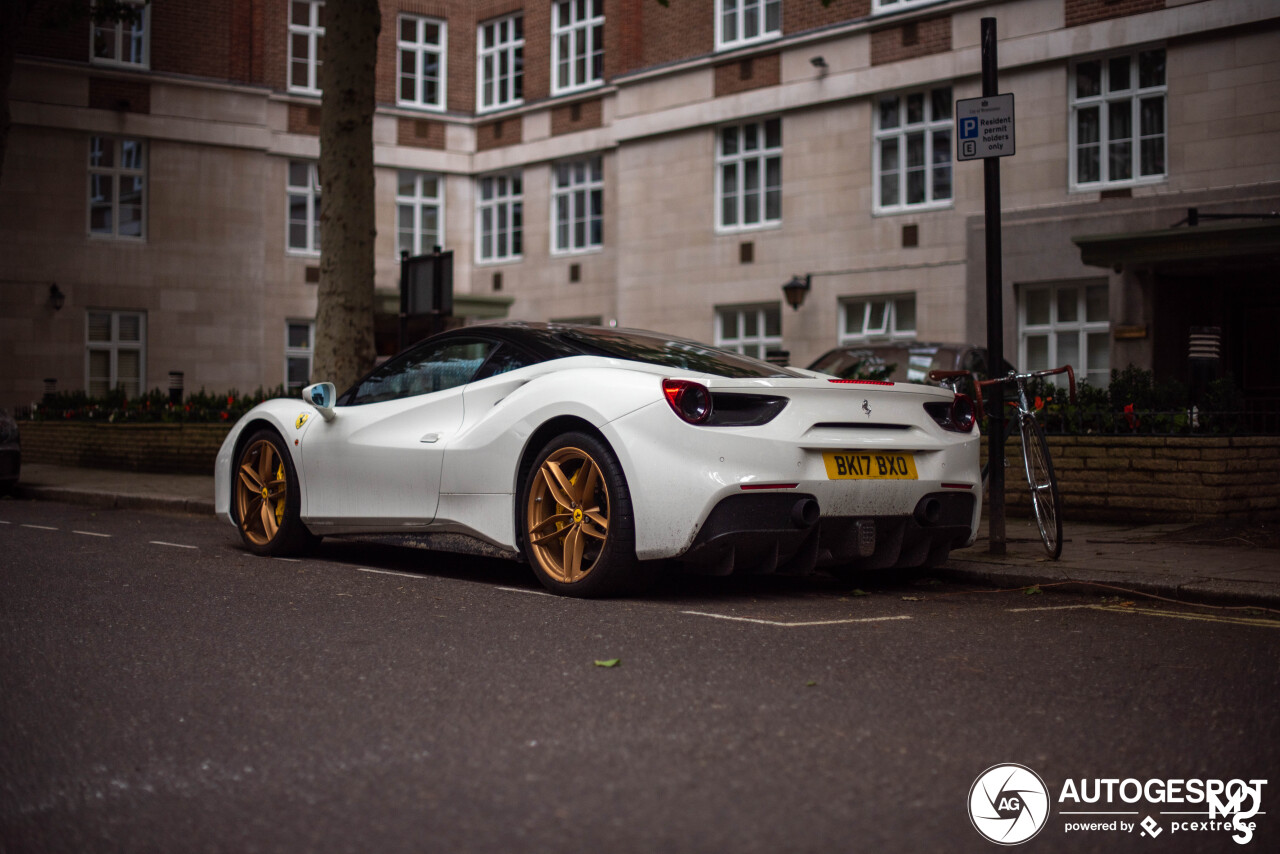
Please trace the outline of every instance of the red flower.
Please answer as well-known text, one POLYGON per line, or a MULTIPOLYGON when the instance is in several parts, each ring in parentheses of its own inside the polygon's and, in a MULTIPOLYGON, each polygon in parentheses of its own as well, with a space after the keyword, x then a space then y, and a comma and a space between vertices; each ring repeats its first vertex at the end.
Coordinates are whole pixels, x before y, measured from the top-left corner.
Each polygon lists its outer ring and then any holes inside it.
POLYGON ((226 421, 229 417, 229 413, 225 410, 221 412, 221 419, 226 421))
POLYGON ((1126 404, 1123 409, 1124 415, 1131 430, 1136 430, 1140 423, 1140 419, 1136 413, 1135 408, 1133 404, 1126 404))
POLYGON ((234 405, 234 397, 228 394, 227 401, 227 407, 229 408, 234 405))

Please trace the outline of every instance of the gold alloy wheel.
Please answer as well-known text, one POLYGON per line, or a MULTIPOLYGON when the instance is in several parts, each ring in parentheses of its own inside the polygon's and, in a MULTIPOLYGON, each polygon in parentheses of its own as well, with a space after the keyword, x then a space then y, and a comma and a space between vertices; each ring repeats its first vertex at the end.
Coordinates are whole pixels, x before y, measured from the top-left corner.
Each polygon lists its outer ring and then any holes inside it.
POLYGON ((266 439, 261 439, 253 444, 242 456, 237 480, 236 497, 239 523, 244 536, 259 547, 270 543, 276 535, 283 520, 288 493, 288 485, 283 460, 274 444, 266 439))
POLYGON ((577 448, 565 447, 555 451, 542 463, 530 486, 526 513, 527 535, 531 549, 542 570, 555 581, 569 583, 580 581, 594 568, 606 545, 609 523, 609 497, 600 468, 589 454, 577 448))

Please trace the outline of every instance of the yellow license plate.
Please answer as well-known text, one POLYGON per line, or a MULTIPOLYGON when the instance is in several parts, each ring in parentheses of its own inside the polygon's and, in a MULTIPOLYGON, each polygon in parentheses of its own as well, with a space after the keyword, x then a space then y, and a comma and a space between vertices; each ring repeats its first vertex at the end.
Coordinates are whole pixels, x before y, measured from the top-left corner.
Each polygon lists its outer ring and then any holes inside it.
POLYGON ((918 477, 913 455, 909 453, 847 452, 825 452, 823 456, 826 469, 829 479, 897 479, 916 480, 918 477))

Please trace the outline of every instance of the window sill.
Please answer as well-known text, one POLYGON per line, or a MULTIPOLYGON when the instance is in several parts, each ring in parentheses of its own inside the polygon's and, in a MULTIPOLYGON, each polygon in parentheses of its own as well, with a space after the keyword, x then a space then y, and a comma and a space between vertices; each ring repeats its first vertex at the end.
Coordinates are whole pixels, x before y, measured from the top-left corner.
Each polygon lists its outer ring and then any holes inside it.
POLYGON ((718 40, 715 49, 717 53, 728 52, 743 48, 748 48, 778 40, 783 36, 781 31, 767 33, 756 37, 727 42, 718 40))
POLYGON ((953 198, 945 201, 931 202, 912 205, 907 205, 892 207, 873 207, 873 216, 882 217, 906 215, 924 212, 940 211, 952 209, 956 206, 953 198))
POLYGON ((1069 192, 1076 194, 1093 193, 1101 193, 1115 190, 1134 189, 1161 185, 1168 182, 1168 174, 1144 178, 1110 182, 1095 182, 1087 184, 1074 184, 1069 187, 1069 192))
POLYGON ((476 111, 476 116, 493 114, 512 109, 524 106, 524 99, 518 99, 513 101, 485 106, 477 104, 476 111))
POLYGON ((725 226, 719 224, 715 225, 715 235, 720 236, 732 236, 778 230, 782 228, 783 223, 780 219, 757 224, 725 226))
POLYGON ((599 246, 594 246, 578 249, 557 249, 553 247, 550 252, 550 255, 555 258, 562 258, 602 253, 604 249, 603 245, 599 246))
POLYGON ((417 112, 440 113, 446 112, 446 108, 444 105, 426 104, 400 101, 398 100, 395 106, 400 109, 408 110, 417 112))
POLYGON ((597 80, 581 84, 562 88, 557 88, 553 86, 551 92, 551 97, 559 97, 572 95, 604 87, 604 80, 597 80))

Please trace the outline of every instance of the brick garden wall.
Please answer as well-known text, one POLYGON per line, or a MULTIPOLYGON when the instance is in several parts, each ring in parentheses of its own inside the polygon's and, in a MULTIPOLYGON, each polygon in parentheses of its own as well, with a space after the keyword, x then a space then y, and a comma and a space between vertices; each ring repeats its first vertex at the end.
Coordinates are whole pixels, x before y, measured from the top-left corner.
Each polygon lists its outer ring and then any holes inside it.
POLYGON ((39 421, 20 423, 23 463, 42 463, 69 466, 151 472, 174 472, 196 474, 212 474, 217 453, 232 424, 104 424, 48 422, 39 421))
MULTIPOLYGON (((1066 521, 1189 522, 1223 518, 1280 519, 1280 437, 1212 437, 1048 436, 1066 521)), ((1015 436, 1006 447, 1006 503, 1011 515, 1030 515, 1030 495, 1021 461, 1021 444, 1015 436)))
MULTIPOLYGON (((1187 522, 1226 518, 1280 519, 1280 437, 1191 437, 1051 436, 1049 442, 1068 521, 1187 522)), ((142 424, 120 425, 50 422, 22 422, 23 461, 84 467, 211 474, 219 447, 230 428, 230 424, 142 424)), ((1029 493, 1022 468, 1020 442, 1013 437, 1007 445, 1006 504, 1011 515, 1030 515, 1029 493)))

